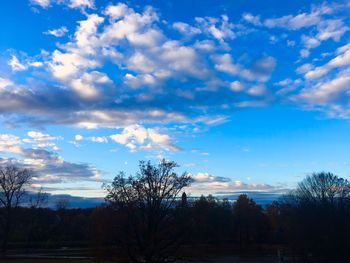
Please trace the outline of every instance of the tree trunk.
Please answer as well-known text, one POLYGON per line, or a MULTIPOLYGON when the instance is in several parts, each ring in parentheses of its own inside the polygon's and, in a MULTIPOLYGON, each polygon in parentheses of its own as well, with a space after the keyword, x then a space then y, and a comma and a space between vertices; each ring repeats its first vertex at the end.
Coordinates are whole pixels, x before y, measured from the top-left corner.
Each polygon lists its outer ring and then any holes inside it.
POLYGON ((5 222, 4 227, 4 233, 2 245, 2 253, 5 257, 7 251, 9 238, 10 234, 11 222, 11 207, 7 207, 9 208, 6 208, 5 222))

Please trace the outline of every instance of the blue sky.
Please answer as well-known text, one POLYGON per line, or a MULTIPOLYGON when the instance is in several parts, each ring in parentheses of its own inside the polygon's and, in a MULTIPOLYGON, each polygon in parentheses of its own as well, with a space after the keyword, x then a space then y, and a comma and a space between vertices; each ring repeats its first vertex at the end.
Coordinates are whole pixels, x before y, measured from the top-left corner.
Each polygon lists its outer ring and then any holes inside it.
POLYGON ((306 175, 315 171, 330 171, 349 179, 350 118, 350 4, 346 1, 214 1, 129 1, 125 2, 97 0, 13 0, 0 3, 0 164, 12 163, 29 168, 34 172, 33 188, 43 187, 52 194, 69 194, 83 196, 102 196, 101 183, 110 181, 119 170, 135 173, 139 159, 157 162, 161 157, 179 162, 179 170, 191 173, 196 180, 190 190, 193 194, 242 191, 279 192, 291 188, 306 175))

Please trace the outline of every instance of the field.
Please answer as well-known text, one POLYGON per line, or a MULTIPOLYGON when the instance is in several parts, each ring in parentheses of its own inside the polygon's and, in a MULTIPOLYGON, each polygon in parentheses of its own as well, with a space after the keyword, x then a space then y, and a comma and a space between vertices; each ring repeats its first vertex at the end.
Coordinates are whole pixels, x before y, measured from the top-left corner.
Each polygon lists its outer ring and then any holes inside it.
MULTIPOLYGON (((230 257, 222 257, 218 258, 208 258, 200 260, 193 260, 187 261, 185 262, 198 263, 206 262, 209 263, 264 263, 277 263, 278 259, 275 257, 248 257, 244 258, 230 257)), ((88 260, 66 259, 9 259, 1 260, 0 258, 0 263, 89 263, 98 262, 96 261, 88 260)), ((291 260, 286 260, 288 261, 283 261, 286 262, 293 263, 297 263, 297 261, 291 260)), ((179 261, 179 263, 184 263, 183 261, 179 261)), ((106 263, 108 262, 103 262, 106 263)))
POLYGON ((0 259, 0 262, 3 263, 92 263, 92 261, 88 260, 78 260, 60 259, 0 259))

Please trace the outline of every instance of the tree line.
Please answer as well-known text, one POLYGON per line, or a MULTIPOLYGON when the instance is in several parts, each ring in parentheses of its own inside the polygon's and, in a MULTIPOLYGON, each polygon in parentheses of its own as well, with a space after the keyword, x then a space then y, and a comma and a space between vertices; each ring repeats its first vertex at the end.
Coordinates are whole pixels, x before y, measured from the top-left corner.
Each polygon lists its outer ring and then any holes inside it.
POLYGON ((176 162, 162 160, 158 165, 147 162, 140 162, 138 174, 128 176, 122 172, 115 177, 112 183, 103 186, 107 193, 105 204, 92 209, 68 209, 64 202, 58 204, 56 210, 43 207, 46 195, 40 192, 25 206, 20 205, 31 176, 30 171, 16 167, 4 167, 0 169, 0 233, 3 255, 10 249, 18 248, 27 251, 38 248, 79 247, 89 248, 91 255, 100 260, 112 260, 116 258, 130 262, 160 263, 173 261, 179 258, 186 258, 202 256, 206 254, 241 253, 279 253, 293 255, 306 262, 346 262, 350 254, 350 185, 348 181, 333 174, 324 172, 312 174, 300 182, 295 189, 284 195, 277 201, 263 207, 246 195, 240 195, 235 202, 224 199, 219 199, 211 195, 193 199, 187 197, 185 190, 194 180, 186 173, 175 173, 176 162))

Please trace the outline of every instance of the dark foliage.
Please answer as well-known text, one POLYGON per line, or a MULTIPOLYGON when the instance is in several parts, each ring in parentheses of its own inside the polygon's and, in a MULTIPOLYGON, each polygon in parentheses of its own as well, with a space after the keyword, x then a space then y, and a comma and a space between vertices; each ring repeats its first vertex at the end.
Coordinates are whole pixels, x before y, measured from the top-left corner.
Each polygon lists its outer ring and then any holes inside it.
MULTIPOLYGON (((34 206, 28 207, 16 207, 13 211, 12 217, 16 226, 10 236, 9 247, 32 249, 39 248, 86 247, 96 259, 112 261, 118 257, 118 262, 164 262, 181 257, 203 256, 207 253, 277 253, 277 249, 283 253, 295 255, 306 262, 347 262, 350 255, 350 205, 348 181, 329 173, 320 173, 311 175, 301 182, 296 189, 279 200, 265 207, 261 207, 246 195, 239 196, 236 202, 218 199, 212 196, 193 198, 189 197, 180 190, 190 182, 186 174, 180 175, 173 173, 174 163, 168 163, 155 166, 148 163, 141 163, 140 172, 137 176, 129 178, 118 176, 109 189, 108 199, 110 202, 103 206, 92 209, 68 209, 60 204, 55 210, 34 206), (160 186, 159 181, 163 174, 169 176, 176 182, 183 179, 185 183, 176 184, 179 190, 172 195, 159 195, 160 186), (125 200, 133 200, 127 204, 125 200)), ((5 208, 0 208, 2 215, 5 208)))

